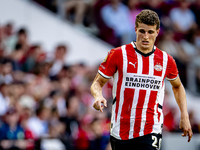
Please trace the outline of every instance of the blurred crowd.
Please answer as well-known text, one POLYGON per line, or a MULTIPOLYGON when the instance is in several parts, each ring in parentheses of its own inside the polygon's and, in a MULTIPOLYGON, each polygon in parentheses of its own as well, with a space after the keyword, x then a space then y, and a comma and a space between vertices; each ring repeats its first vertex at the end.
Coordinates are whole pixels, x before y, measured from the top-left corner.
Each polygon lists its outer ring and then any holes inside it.
MULTIPOLYGON (((109 138, 110 120, 112 101, 112 79, 103 87, 104 96, 108 101, 108 107, 101 113, 93 109, 92 105, 94 100, 90 92, 90 86, 98 70, 98 66, 90 66, 80 63, 70 65, 65 63, 65 59, 70 49, 63 43, 58 43, 55 47, 53 52, 47 53, 39 43, 34 44, 29 42, 29 35, 27 27, 14 30, 14 23, 0 24, 0 148, 9 149, 39 149, 43 146, 42 139, 59 139, 67 150, 110 150, 109 138)), ((173 1, 169 1, 153 0, 149 1, 127 0, 122 1, 118 0, 68 0, 63 2, 66 10, 66 19, 79 26, 90 27, 96 26, 99 31, 94 33, 100 38, 114 46, 118 46, 122 44, 127 43, 135 38, 134 27, 134 21, 136 16, 141 10, 145 8, 153 10, 157 12, 161 20, 161 31, 156 43, 158 47, 172 55, 176 60, 182 82, 186 86, 188 86, 188 75, 195 71, 194 78, 199 91, 200 73, 199 69, 200 59, 200 0, 190 2, 185 0, 173 1), (187 71, 189 66, 191 70, 187 71)), ((169 102, 168 91, 166 91, 164 109, 164 130, 171 132, 179 132, 178 126, 178 122, 176 117, 178 109, 171 106, 169 102)), ((58 12, 55 0, 35 0, 56 13, 58 12)), ((196 122, 194 111, 189 111, 193 132, 200 133, 200 122, 196 122)))
MULTIPOLYGON (((100 113, 94 110, 92 106, 94 100, 90 93, 90 86, 97 72, 98 66, 89 67, 81 63, 70 65, 66 64, 64 59, 68 51, 67 45, 59 44, 55 46, 55 51, 51 53, 47 53, 40 44, 31 44, 29 41, 29 37, 27 29, 21 28, 16 31, 13 31, 13 23, 8 23, 0 26, 0 111, 0 148, 7 149, 40 149, 42 144, 42 139, 60 139, 67 149, 68 150, 100 150, 109 148, 109 124, 110 112, 100 113)), ((105 90, 107 94, 107 98, 110 99, 111 93, 111 86, 105 86, 105 90)))
POLYGON ((143 9, 150 9, 158 13, 161 23, 160 32, 156 42, 156 46, 161 49, 167 52, 175 58, 179 71, 180 76, 184 86, 186 86, 194 92, 200 92, 200 22, 200 0, 127 0, 33 0, 35 1, 56 13, 62 12, 59 10, 62 9, 64 19, 65 19, 71 22, 77 27, 85 30, 95 35, 106 42, 116 47, 130 42, 136 39, 135 30, 134 32, 136 15, 143 9), (62 8, 58 6, 62 4, 62 8))

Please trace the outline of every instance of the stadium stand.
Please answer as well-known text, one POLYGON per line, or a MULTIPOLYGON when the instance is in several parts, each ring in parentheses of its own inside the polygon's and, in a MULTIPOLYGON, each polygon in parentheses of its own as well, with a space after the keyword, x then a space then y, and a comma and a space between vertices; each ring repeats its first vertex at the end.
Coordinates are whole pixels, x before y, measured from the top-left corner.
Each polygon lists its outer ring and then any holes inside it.
MULTIPOLYGON (((7 0, 0 2, 0 107, 0 149, 48 149, 53 148, 57 149, 78 150, 111 150, 109 141, 110 118, 112 103, 112 82, 111 80, 104 86, 103 91, 105 97, 108 101, 108 108, 104 110, 104 113, 99 113, 92 108, 93 98, 90 92, 90 86, 95 76, 99 64, 104 58, 110 48, 119 45, 120 38, 115 36, 114 29, 108 27, 102 18, 100 10, 111 2, 104 0, 91 0, 90 2, 83 0, 87 5, 82 21, 80 26, 74 25, 78 22, 69 21, 74 20, 76 11, 70 11, 70 17, 65 18, 59 17, 60 8, 56 0, 7 0), (93 35, 87 32, 89 28, 95 27, 99 30, 93 35)), ((137 0, 123 0, 123 5, 130 9, 130 20, 135 17, 139 10, 146 8, 151 9, 158 12, 162 22, 161 29, 161 33, 156 44, 160 48, 172 55, 176 59, 180 77, 186 88, 187 97, 191 123, 194 134, 192 141, 188 144, 181 139, 179 127, 179 115, 178 108, 168 82, 166 82, 166 93, 163 110, 165 119, 163 129, 164 136, 162 150, 180 150, 197 149, 200 147, 199 143, 200 121, 200 112, 199 108, 200 104, 200 68, 199 64, 200 50, 200 40, 198 16, 199 12, 199 0, 192 2, 187 2, 187 6, 183 4, 195 18, 193 24, 185 25, 188 30, 187 32, 180 31, 185 34, 177 41, 177 34, 179 30, 173 18, 176 9, 183 11, 180 6, 186 0, 176 1, 168 1, 154 0, 150 3, 144 0, 140 2, 137 0), (192 75, 188 69, 189 64, 192 68, 195 64, 192 75), (190 82, 194 83, 196 88, 191 88, 190 82)))

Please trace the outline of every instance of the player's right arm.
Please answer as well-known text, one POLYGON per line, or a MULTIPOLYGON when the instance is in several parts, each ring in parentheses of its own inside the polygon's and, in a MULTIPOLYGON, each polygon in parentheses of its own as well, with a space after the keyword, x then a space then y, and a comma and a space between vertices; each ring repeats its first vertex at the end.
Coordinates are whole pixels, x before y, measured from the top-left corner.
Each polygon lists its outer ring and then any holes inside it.
POLYGON ((120 59, 122 55, 122 52, 120 46, 119 48, 113 49, 110 51, 109 51, 107 56, 104 60, 99 67, 98 73, 97 74, 91 86, 91 92, 95 99, 93 106, 96 110, 100 110, 100 112, 103 112, 103 108, 106 107, 107 107, 107 102, 105 98, 103 96, 102 92, 102 88, 107 81, 114 75, 117 70, 118 62, 119 62, 118 59, 120 59))
POLYGON ((103 96, 102 92, 102 88, 104 85, 109 79, 102 77, 98 72, 91 86, 91 92, 94 98, 95 98, 95 103, 94 101, 93 106, 96 110, 100 110, 100 112, 103 112, 103 108, 106 107, 107 107, 107 102, 105 98, 103 96))

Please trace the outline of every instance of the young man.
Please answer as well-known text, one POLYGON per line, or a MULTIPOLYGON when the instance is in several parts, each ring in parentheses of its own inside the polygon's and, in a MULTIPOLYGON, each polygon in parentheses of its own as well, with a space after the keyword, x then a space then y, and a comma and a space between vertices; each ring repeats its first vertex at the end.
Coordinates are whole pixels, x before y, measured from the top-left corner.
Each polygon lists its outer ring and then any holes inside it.
POLYGON ((137 36, 136 41, 126 45, 113 49, 109 52, 107 57, 100 66, 97 74, 91 87, 91 92, 95 99, 93 106, 96 110, 103 112, 104 105, 106 107, 107 103, 102 94, 102 87, 112 76, 114 77, 113 86, 113 99, 114 99, 112 108, 111 129, 111 145, 113 150, 120 150, 124 149, 129 150, 159 150, 162 136, 162 131, 163 119, 162 108, 164 96, 164 79, 167 78, 171 83, 175 98, 179 107, 181 112, 180 127, 183 131, 182 136, 188 136, 188 143, 191 139, 193 134, 191 128, 188 115, 185 91, 178 75, 178 71, 174 59, 168 54, 160 50, 153 45, 159 32, 160 22, 157 14, 150 10, 144 10, 137 14, 135 31, 137 36))

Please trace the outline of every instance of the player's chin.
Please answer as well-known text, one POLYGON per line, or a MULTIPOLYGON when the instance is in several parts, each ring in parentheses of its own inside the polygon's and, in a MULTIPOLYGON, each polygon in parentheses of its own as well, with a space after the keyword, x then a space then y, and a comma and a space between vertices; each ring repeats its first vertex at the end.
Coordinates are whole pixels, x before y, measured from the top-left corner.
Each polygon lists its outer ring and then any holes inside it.
POLYGON ((143 49, 147 49, 151 46, 149 45, 142 45, 142 46, 143 49))

